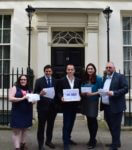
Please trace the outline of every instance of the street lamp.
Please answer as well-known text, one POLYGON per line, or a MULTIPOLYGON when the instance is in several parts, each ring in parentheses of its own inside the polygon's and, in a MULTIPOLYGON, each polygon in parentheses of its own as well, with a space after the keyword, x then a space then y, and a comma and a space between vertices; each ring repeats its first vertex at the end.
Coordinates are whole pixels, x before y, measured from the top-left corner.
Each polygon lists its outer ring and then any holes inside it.
POLYGON ((33 14, 35 11, 35 9, 31 6, 29 4, 25 10, 27 12, 28 20, 29 18, 29 23, 28 32, 29 30, 28 39, 28 63, 27 74, 29 77, 29 85, 32 90, 33 88, 33 77, 34 79, 33 71, 30 67, 30 60, 31 46, 31 33, 32 29, 31 24, 33 14))
POLYGON ((28 20, 29 18, 29 23, 28 32, 29 30, 28 39, 28 65, 27 72, 30 73, 31 73, 30 62, 31 48, 31 33, 32 29, 31 24, 33 13, 35 12, 35 8, 34 8, 31 6, 29 4, 25 10, 27 12, 28 20))
POLYGON ((106 19, 107 25, 107 60, 109 63, 110 59, 110 52, 109 39, 109 29, 110 31, 109 25, 109 21, 111 14, 111 13, 114 11, 109 8, 111 7, 107 7, 107 8, 103 10, 103 13, 106 19))

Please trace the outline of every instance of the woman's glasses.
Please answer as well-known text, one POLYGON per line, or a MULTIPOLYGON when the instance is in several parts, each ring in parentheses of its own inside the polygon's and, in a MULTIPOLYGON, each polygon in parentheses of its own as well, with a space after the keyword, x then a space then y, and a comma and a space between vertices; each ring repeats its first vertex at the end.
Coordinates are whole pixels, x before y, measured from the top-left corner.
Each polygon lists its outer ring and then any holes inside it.
POLYGON ((20 81, 26 81, 28 79, 20 79, 20 81))

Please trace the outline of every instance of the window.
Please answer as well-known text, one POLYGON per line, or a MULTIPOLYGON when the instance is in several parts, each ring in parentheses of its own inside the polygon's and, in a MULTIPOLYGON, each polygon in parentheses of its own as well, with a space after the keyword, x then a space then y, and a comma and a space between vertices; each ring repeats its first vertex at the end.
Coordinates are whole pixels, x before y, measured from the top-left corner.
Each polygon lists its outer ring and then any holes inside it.
POLYGON ((5 88, 9 87, 9 80, 10 64, 10 41, 11 25, 11 15, 0 15, 0 88, 5 88))
POLYGON ((81 45, 85 44, 84 43, 84 36, 82 31, 75 32, 71 31, 53 31, 52 34, 52 44, 56 45, 55 44, 61 45, 59 44, 69 45, 71 44, 76 45, 74 44, 78 45, 76 44, 81 45))

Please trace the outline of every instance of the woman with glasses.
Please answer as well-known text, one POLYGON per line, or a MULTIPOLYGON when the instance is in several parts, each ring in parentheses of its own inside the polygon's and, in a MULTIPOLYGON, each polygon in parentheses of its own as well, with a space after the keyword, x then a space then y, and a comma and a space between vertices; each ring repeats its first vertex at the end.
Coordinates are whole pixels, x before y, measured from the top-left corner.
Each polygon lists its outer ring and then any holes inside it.
POLYGON ((26 94, 31 92, 30 88, 29 87, 29 83, 28 79, 26 75, 21 75, 18 79, 16 83, 9 91, 9 99, 12 103, 11 118, 11 120, 10 125, 13 131, 13 135, 12 136, 15 149, 16 150, 27 150, 26 141, 26 134, 27 128, 32 126, 32 103, 30 103, 28 102, 26 94))
POLYGON ((96 68, 94 64, 90 63, 89 63, 86 68, 84 76, 82 80, 81 88, 82 96, 82 112, 85 116, 86 114, 88 128, 90 136, 90 138, 88 144, 88 149, 92 149, 95 148, 96 144, 96 136, 98 128, 97 118, 98 112, 98 107, 99 97, 98 88, 99 90, 102 86, 102 78, 96 75, 96 68))

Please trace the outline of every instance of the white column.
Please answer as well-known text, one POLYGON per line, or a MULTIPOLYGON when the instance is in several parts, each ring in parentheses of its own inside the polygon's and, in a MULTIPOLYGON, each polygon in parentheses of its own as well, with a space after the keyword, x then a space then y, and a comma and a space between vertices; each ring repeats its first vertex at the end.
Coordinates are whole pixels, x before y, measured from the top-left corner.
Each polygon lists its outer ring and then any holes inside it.
POLYGON ((85 43, 86 41, 85 54, 85 65, 89 64, 87 63, 93 63, 96 67, 98 71, 98 60, 99 62, 98 57, 99 59, 98 54, 99 56, 98 51, 98 15, 88 15, 88 23, 86 31, 86 35, 85 40, 86 38, 85 43))
POLYGON ((50 50, 48 44, 48 33, 49 27, 47 25, 47 17, 46 15, 44 16, 38 16, 38 23, 37 28, 38 32, 37 41, 37 71, 36 76, 39 77, 43 75, 43 69, 45 65, 50 64, 50 50))

